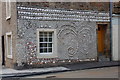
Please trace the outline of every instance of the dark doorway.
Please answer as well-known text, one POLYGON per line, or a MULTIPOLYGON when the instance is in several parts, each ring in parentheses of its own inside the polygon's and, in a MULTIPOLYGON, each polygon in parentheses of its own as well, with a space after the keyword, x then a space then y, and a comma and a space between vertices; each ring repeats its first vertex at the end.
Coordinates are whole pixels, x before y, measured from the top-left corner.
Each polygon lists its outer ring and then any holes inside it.
POLYGON ((4 40, 4 36, 2 36, 2 65, 5 65, 5 51, 4 40))

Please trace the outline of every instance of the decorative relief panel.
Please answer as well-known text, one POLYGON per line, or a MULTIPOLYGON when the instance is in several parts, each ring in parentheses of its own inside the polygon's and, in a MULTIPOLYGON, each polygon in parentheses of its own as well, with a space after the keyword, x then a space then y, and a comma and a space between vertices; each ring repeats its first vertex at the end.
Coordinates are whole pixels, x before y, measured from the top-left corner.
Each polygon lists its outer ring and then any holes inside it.
MULTIPOLYGON (((63 43, 64 48, 63 49, 65 50, 61 50, 62 52, 60 53, 63 53, 64 55, 68 55, 64 58, 71 59, 71 58, 74 59, 73 57, 77 54, 78 46, 78 42, 76 28, 74 26, 68 25, 63 25, 60 29, 58 33, 58 38, 60 41, 62 45, 63 43)), ((62 55, 62 57, 63 57, 63 56, 62 55)))
POLYGON ((95 42, 94 34, 96 34, 94 31, 94 29, 95 27, 92 28, 90 25, 84 25, 86 26, 82 25, 78 30, 80 31, 78 31, 79 43, 79 51, 85 55, 87 58, 90 54, 91 56, 90 51, 91 51, 90 48, 92 48, 92 44, 95 44, 94 40, 95 42))

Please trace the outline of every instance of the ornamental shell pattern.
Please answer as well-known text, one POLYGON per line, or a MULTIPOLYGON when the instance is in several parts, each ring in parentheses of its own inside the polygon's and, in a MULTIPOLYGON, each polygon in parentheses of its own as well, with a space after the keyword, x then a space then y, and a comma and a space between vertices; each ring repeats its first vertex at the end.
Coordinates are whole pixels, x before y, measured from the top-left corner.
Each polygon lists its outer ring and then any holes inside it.
POLYGON ((60 40, 61 44, 61 45, 63 48, 62 52, 61 50, 61 55, 64 55, 63 59, 64 58, 70 59, 74 59, 74 58, 77 53, 78 49, 78 39, 76 30, 75 26, 68 25, 65 25, 61 26, 61 27, 58 33, 58 39, 60 40))
POLYGON ((35 20, 46 20, 53 21, 51 20, 64 21, 96 21, 103 22, 107 22, 111 21, 109 20, 110 16, 109 18, 109 13, 106 13, 102 12, 102 13, 95 11, 89 11, 75 10, 71 10, 55 9, 49 9, 43 8, 27 7, 20 7, 22 6, 18 7, 20 6, 17 7, 18 11, 18 19, 22 19, 35 20))

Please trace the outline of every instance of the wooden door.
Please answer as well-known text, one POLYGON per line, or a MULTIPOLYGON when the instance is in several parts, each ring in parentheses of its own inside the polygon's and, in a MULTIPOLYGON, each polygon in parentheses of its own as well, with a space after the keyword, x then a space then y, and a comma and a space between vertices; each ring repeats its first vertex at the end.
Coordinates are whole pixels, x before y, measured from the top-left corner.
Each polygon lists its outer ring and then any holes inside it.
POLYGON ((104 53, 105 43, 105 36, 106 26, 104 25, 100 25, 102 24, 98 25, 98 30, 97 31, 98 35, 97 33, 98 37, 98 53, 104 54, 102 53, 104 53))

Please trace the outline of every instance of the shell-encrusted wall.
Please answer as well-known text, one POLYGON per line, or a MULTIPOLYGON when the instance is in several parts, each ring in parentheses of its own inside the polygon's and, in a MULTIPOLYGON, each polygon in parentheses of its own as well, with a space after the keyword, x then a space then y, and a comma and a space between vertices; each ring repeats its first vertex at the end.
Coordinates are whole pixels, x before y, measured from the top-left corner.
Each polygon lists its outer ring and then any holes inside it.
POLYGON ((18 20, 18 26, 17 49, 17 60, 19 64, 22 64, 24 62, 30 64, 40 63, 40 64, 49 62, 53 63, 59 60, 63 60, 68 59, 68 60, 75 59, 77 60, 94 59, 97 57, 96 38, 96 26, 95 22, 80 22, 62 21, 47 21, 29 20, 20 20, 22 19, 18 20), (37 43, 38 45, 37 38, 37 29, 42 29, 40 28, 51 29, 56 29, 57 31, 57 53, 58 57, 52 58, 44 58, 38 59, 36 55, 40 53, 37 53, 37 43))
MULTIPOLYGON (((53 17, 49 17, 49 19, 43 17, 45 15, 46 17, 46 14, 41 11, 42 12, 37 15, 39 16, 43 15, 42 18, 40 19, 38 19, 36 15, 33 18, 35 19, 29 18, 25 18, 32 15, 30 14, 22 14, 18 12, 18 25, 17 30, 18 28, 17 35, 17 62, 20 66, 21 65, 24 63, 26 63, 30 65, 37 64, 57 63, 62 62, 70 62, 73 60, 80 61, 85 60, 89 61, 90 60, 94 60, 97 58, 96 33, 96 21, 86 17, 87 18, 83 20, 79 20, 79 17, 76 16, 78 14, 75 14, 75 17, 73 19, 66 15, 67 16, 66 18, 56 17, 56 19, 52 19, 56 16, 54 14, 53 17), (39 54, 37 51, 38 47, 37 46, 38 42, 37 41, 37 29, 56 29, 57 33, 57 53, 58 57, 52 58, 37 58, 37 54, 39 54), (23 18, 22 17, 22 16, 27 16, 23 18), (88 20, 90 21, 87 21, 88 20)), ((109 21, 109 17, 106 17, 106 16, 106 14, 100 14, 104 16, 105 16, 105 20, 109 21)), ((74 13, 77 13, 76 11, 72 11, 71 13, 67 12, 73 16, 74 13)), ((24 12, 28 8, 21 8, 20 12, 24 10, 24 12)), ((64 16, 66 12, 65 13, 63 9, 63 12, 60 14, 64 16)), ((59 14, 59 10, 53 10, 53 12, 57 11, 59 14)), ((34 10, 30 8, 29 11, 34 10)), ((97 20, 98 20, 98 18, 94 18, 97 20)), ((81 15, 85 15, 83 14, 81 13, 81 15)), ((20 9, 20 8, 21 7, 17 8, 20 9)), ((52 9, 51 12, 52 14, 52 9)), ((34 11, 33 13, 35 13, 34 11)), ((91 14, 92 16, 92 13, 91 14)))
POLYGON ((19 19, 23 19, 38 20, 56 20, 71 21, 97 21, 102 22, 100 21, 105 22, 109 22, 109 13, 102 13, 101 11, 101 13, 97 11, 96 12, 94 11, 83 11, 77 10, 79 11, 74 10, 70 10, 54 9, 46 9, 44 8, 40 9, 42 8, 24 7, 18 7, 20 6, 17 7, 18 11, 18 17, 19 19))

